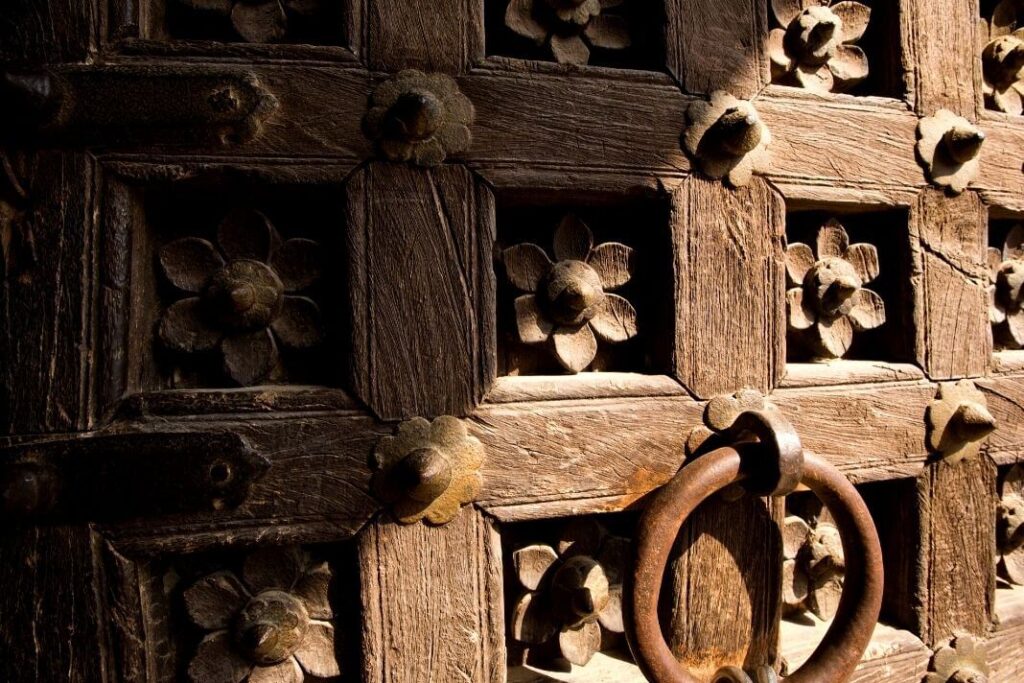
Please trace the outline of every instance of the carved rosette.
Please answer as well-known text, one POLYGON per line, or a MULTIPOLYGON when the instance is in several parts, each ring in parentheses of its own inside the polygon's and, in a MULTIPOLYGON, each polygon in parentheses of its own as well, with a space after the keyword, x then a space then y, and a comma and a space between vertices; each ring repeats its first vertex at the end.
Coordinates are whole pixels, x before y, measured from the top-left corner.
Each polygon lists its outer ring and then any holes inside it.
POLYGON ((836 613, 841 595, 845 573, 845 560, 839 530, 831 523, 820 521, 810 524, 801 517, 794 515, 786 517, 783 530, 784 563, 783 568, 783 601, 785 613, 792 614, 809 611, 822 620, 830 620, 836 613))
POLYGON ((767 150, 772 137, 751 102, 738 99, 724 91, 719 90, 712 93, 709 101, 698 100, 691 103, 687 110, 687 127, 683 140, 687 151, 697 162, 702 172, 714 179, 725 178, 731 186, 738 187, 748 184, 754 173, 766 173, 770 167, 770 157, 767 150))
POLYGON ((985 24, 988 38, 982 50, 983 88, 987 107, 1010 114, 1020 115, 1024 109, 1024 28, 1019 28, 1024 8, 1018 0, 1003 0, 995 7, 991 20, 985 24))
POLYGON ((713 397, 705 406, 704 417, 705 424, 692 429, 687 439, 686 450, 688 456, 696 455, 715 434, 730 428, 742 412, 755 411, 776 410, 775 406, 768 401, 760 391, 750 388, 744 388, 731 395, 721 395, 713 397))
POLYGON ((786 269, 790 287, 787 293, 788 323, 791 338, 807 347, 816 358, 829 359, 842 358, 852 345, 855 333, 876 328, 885 322, 885 306, 881 296, 864 287, 879 275, 878 249, 867 243, 849 244, 848 234, 839 222, 832 218, 819 229, 815 254, 809 245, 798 243, 790 244, 786 252, 786 269))
POLYGON ((322 0, 174 0, 187 7, 214 15, 227 16, 238 35, 247 42, 258 43, 267 43, 278 42, 286 38, 289 27, 289 21, 297 17, 313 17, 321 8, 322 0))
POLYGON ((536 244, 522 243, 504 250, 502 258, 509 281, 518 289, 528 293, 515 299, 517 328, 520 340, 526 344, 550 344, 556 357, 565 370, 576 373, 586 370, 597 354, 599 337, 605 343, 619 343, 634 338, 638 332, 636 311, 628 299, 610 292, 627 284, 632 277, 634 253, 632 248, 619 243, 609 242, 595 246, 591 230, 579 219, 571 214, 564 217, 554 234, 554 261, 536 244))
POLYGON ((801 87, 819 93, 848 91, 867 77, 869 72, 868 59, 863 50, 854 44, 863 36, 868 26, 871 10, 868 6, 855 1, 807 0, 772 0, 773 15, 779 27, 772 30, 769 36, 769 55, 771 62, 773 82, 801 87))
POLYGON ((987 662, 987 649, 985 644, 972 635, 958 635, 951 643, 938 649, 931 660, 930 671, 924 679, 924 683, 987 683, 991 670, 987 662))
POLYGON ((999 553, 999 574, 1009 582, 1018 585, 1024 585, 1024 466, 1017 464, 1010 468, 1003 478, 1001 485, 1001 497, 999 507, 998 531, 999 553))
POLYGON ((989 316, 993 331, 993 340, 997 347, 1013 349, 1024 348, 1024 276, 1024 225, 1017 225, 1009 231, 1001 250, 990 247, 987 252, 987 258, 989 270, 989 285, 988 290, 990 299, 989 316))
POLYGON ((316 563, 301 548, 260 548, 244 560, 241 579, 233 571, 223 570, 204 576, 184 591, 185 608, 190 618, 205 634, 187 670, 194 683, 259 682, 301 683, 307 675, 322 678, 338 676, 340 671, 334 650, 334 628, 330 621, 333 615, 327 594, 332 572, 326 562, 316 563))
POLYGON ((976 457, 984 439, 996 429, 996 421, 988 410, 984 395, 969 379, 953 383, 940 383, 936 399, 927 409, 928 447, 948 463, 955 464, 967 458, 976 457))
POLYGON ((515 575, 522 590, 512 611, 511 632, 516 641, 535 647, 541 654, 547 649, 552 656, 560 656, 578 666, 586 665, 602 645, 602 629, 612 633, 623 633, 622 587, 630 546, 628 539, 609 534, 603 526, 591 520, 575 520, 568 525, 555 545, 537 544, 519 548, 511 554, 515 575))
POLYGON ((158 336, 169 349, 185 353, 220 351, 226 373, 240 385, 253 385, 269 379, 279 368, 278 343, 289 349, 302 350, 319 345, 323 336, 319 307, 312 299, 297 294, 311 286, 319 279, 321 271, 320 246, 312 240, 297 238, 283 241, 265 215, 254 210, 238 210, 229 214, 220 224, 217 234, 219 249, 206 239, 195 237, 181 238, 167 244, 159 251, 159 262, 167 281, 189 295, 165 309, 159 325, 158 336))
POLYGON ((377 85, 372 95, 369 110, 364 119, 364 129, 368 137, 375 140, 380 153, 390 160, 428 166, 438 165, 448 157, 466 151, 471 143, 471 127, 475 114, 473 104, 459 89, 454 79, 444 74, 427 74, 410 68, 377 85))
POLYGON ((505 15, 506 26, 514 32, 541 45, 548 45, 555 59, 560 63, 584 65, 589 62, 592 48, 619 50, 627 48, 632 44, 627 21, 622 17, 604 11, 622 5, 623 0, 510 0, 505 15))
POLYGON ((432 422, 419 417, 403 422, 394 436, 383 437, 377 444, 372 461, 375 471, 371 485, 378 498, 391 505, 394 516, 402 523, 409 524, 425 519, 432 524, 446 524, 455 518, 462 506, 471 503, 479 494, 482 482, 480 470, 484 460, 484 447, 478 439, 469 435, 464 423, 455 417, 441 416, 432 422))
POLYGON ((920 161, 924 166, 929 179, 935 186, 948 188, 953 193, 962 193, 976 176, 980 162, 981 148, 986 138, 985 134, 968 120, 945 109, 940 109, 933 116, 923 117, 919 120, 917 131, 918 139, 916 149, 920 161))

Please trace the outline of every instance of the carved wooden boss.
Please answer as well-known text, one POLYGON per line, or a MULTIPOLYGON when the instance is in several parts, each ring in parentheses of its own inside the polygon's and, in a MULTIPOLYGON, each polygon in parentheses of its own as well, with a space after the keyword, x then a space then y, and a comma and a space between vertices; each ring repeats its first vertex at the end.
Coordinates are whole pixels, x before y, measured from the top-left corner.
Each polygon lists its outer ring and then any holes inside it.
POLYGON ((1024 4, 1015 0, 435 0, 7 0, 0 21, 0 566, 0 680, 404 683, 894 681, 1024 681, 1024 118, 1024 4))

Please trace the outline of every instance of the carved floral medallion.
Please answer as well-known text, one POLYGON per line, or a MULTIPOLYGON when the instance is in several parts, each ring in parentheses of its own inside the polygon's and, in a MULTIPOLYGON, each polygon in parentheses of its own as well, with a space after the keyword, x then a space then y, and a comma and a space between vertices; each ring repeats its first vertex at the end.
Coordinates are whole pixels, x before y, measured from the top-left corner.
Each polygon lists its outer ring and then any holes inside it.
POLYGON ((924 683, 987 683, 992 670, 987 662, 987 647, 974 635, 959 635, 948 645, 943 646, 936 650, 930 664, 930 671, 924 679, 924 683))
POLYGON ((819 229, 815 251, 807 244, 793 243, 786 249, 786 269, 791 288, 787 292, 788 319, 791 336, 808 348, 816 358, 829 359, 842 358, 851 347, 855 333, 876 328, 885 323, 885 306, 881 296, 865 287, 880 274, 876 246, 866 243, 850 244, 847 232, 839 222, 832 218, 819 229))
POLYGON ((624 0, 510 0, 505 15, 506 26, 517 34, 534 41, 539 45, 547 45, 555 59, 560 63, 584 65, 589 62, 592 48, 619 50, 627 48, 631 45, 630 31, 626 21, 623 17, 604 11, 620 6, 624 0))
POLYGON ((1024 585, 1024 466, 1016 463, 1004 476, 1001 483, 1001 495, 999 507, 999 517, 997 526, 999 551, 999 574, 1009 582, 1018 585, 1024 585))
POLYGON ((381 154, 392 161, 407 162, 428 166, 440 164, 448 157, 465 151, 471 144, 471 126, 475 115, 472 103, 459 89, 454 79, 444 74, 427 74, 410 68, 401 72, 376 86, 371 98, 370 107, 364 119, 364 128, 367 135, 375 141, 381 154))
POLYGON ((976 457, 984 439, 996 429, 996 420, 988 410, 984 394, 969 380, 964 379, 957 382, 940 382, 936 398, 928 407, 926 417, 929 448, 949 464, 954 464, 968 458, 976 457))
POLYGON ((218 352, 222 355, 225 373, 240 385, 253 385, 269 379, 279 365, 278 343, 293 350, 309 349, 320 343, 323 336, 319 307, 312 299, 297 294, 313 285, 320 277, 322 260, 319 245, 312 240, 295 238, 283 241, 266 216, 254 210, 237 210, 225 217, 217 231, 217 246, 200 237, 185 237, 166 244, 159 252, 159 263, 167 280, 187 295, 164 310, 158 331, 161 341, 170 349, 184 353, 218 352))
POLYGON ((808 611, 822 620, 830 620, 836 613, 841 595, 845 573, 845 559, 840 534, 835 525, 821 520, 811 524, 799 516, 793 515, 785 518, 783 537, 784 560, 783 569, 783 602, 786 613, 791 614, 808 611))
POLYGON ((515 576, 522 590, 512 611, 511 632, 516 641, 532 646, 547 647, 552 656, 561 656, 573 664, 583 667, 602 647, 602 630, 623 634, 622 587, 630 547, 627 539, 609 534, 603 526, 591 520, 580 519, 568 524, 556 545, 536 544, 517 549, 512 554, 515 576))
POLYGON ((432 524, 446 524, 456 517, 462 506, 474 501, 479 494, 482 481, 480 470, 484 460, 484 447, 480 441, 468 433, 464 422, 452 416, 441 416, 432 421, 417 417, 402 423, 396 435, 383 437, 377 444, 372 460, 375 471, 372 482, 373 491, 383 501, 391 505, 394 516, 402 523, 409 524, 425 519, 432 524))
POLYGON ((633 269, 633 249, 620 243, 609 242, 594 246, 593 234, 583 221, 571 214, 564 217, 554 234, 554 261, 538 244, 522 243, 504 250, 502 258, 509 281, 518 289, 527 293, 515 299, 517 330, 521 342, 528 344, 549 344, 558 361, 566 370, 575 373, 585 370, 596 357, 599 340, 611 344, 627 341, 638 334, 636 310, 628 300, 611 292, 629 283, 633 269))
POLYGON ((183 592, 185 607, 190 619, 206 633, 188 667, 189 677, 196 683, 227 683, 250 682, 301 683, 307 675, 322 678, 337 676, 341 673, 335 656, 333 615, 327 594, 332 572, 326 562, 313 563, 308 554, 297 547, 257 549, 244 560, 241 578, 228 569, 203 576, 183 592))
POLYGON ((868 26, 872 9, 856 1, 804 0, 772 0, 773 13, 779 27, 769 33, 769 56, 771 61, 773 82, 797 86, 819 93, 848 91, 866 78, 869 72, 868 58, 862 49, 854 44, 863 36, 868 26))
POLYGON ((993 340, 997 348, 1024 349, 1024 267, 1024 225, 1016 225, 1010 231, 1004 241, 1002 249, 990 247, 987 252, 987 258, 989 270, 989 316, 993 331, 993 340))
POLYGON ((981 152, 986 135, 968 120, 945 109, 940 109, 934 115, 923 117, 919 120, 917 131, 918 139, 916 149, 919 160, 924 166, 929 180, 936 186, 946 188, 953 193, 962 193, 976 176, 979 168, 981 152))
POLYGON ((682 139, 687 151, 698 163, 702 172, 714 179, 725 178, 733 187, 740 187, 749 183, 754 172, 763 173, 770 168, 770 157, 767 150, 772 138, 752 103, 738 99, 725 91, 717 90, 712 93, 709 101, 697 100, 691 103, 687 110, 687 128, 682 139))
POLYGON ((192 9, 228 17, 232 26, 239 36, 247 42, 258 43, 269 43, 281 41, 288 35, 289 22, 296 17, 312 17, 320 10, 323 0, 175 0, 176 2, 192 9))
POLYGON ((996 5, 990 20, 981 31, 987 30, 987 39, 981 52, 983 80, 983 90, 987 107, 1010 114, 1020 115, 1024 110, 1024 28, 1018 28, 1023 8, 1019 0, 1003 0, 996 5))

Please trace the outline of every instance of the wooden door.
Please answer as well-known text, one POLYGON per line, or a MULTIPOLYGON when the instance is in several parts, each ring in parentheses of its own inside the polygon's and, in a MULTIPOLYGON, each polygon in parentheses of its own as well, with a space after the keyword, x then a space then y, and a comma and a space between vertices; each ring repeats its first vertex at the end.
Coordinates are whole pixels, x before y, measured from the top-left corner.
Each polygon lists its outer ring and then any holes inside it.
MULTIPOLYGON (((630 658, 618 609, 638 513, 709 436, 746 408, 778 410, 811 451, 841 469, 867 501, 883 542, 887 588, 879 624, 854 681, 1021 680, 1024 626, 1021 454, 1024 450, 1024 260, 1020 36, 1024 12, 1014 0, 645 0, 7 0, 0 23, 4 132, 0 194, 0 403, 3 527, 0 533, 0 678, 7 681, 361 681, 368 683, 644 680, 630 658)), ((844 580, 844 556, 829 514, 805 491, 785 498, 717 497, 702 506, 680 535, 663 597, 665 635, 680 662, 704 680, 726 665, 793 672, 822 637, 844 580)))

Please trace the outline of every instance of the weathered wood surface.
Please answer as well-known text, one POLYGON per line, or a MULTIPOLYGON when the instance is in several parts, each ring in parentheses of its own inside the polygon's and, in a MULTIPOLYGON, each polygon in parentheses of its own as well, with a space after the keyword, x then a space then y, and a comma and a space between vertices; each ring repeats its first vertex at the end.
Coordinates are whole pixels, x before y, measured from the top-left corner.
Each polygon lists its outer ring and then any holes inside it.
POLYGON ((700 0, 693 2, 671 0, 665 3, 667 60, 669 69, 680 82, 686 93, 708 93, 717 89, 723 89, 738 97, 746 99, 756 94, 770 79, 767 56, 763 49, 768 34, 767 19, 769 12, 766 0, 724 3, 713 0, 700 0))
POLYGON ((993 670, 993 676, 990 680, 1000 683, 1012 683, 1024 679, 1024 660, 1020 655, 1021 644, 1024 640, 1024 588, 1018 586, 1011 588, 999 588, 996 592, 996 601, 997 625, 987 644, 988 652, 988 660, 993 670))
POLYGON ((979 13, 978 0, 954 0, 938 3, 927 0, 911 0, 900 4, 899 14, 903 77, 909 100, 917 112, 923 115, 931 115, 936 109, 944 108, 971 119, 977 115, 980 102, 980 61, 977 57, 978 43, 976 36, 979 13))
MULTIPOLYGON (((871 641, 849 683, 906 682, 918 682, 924 677, 933 652, 916 637, 908 631, 896 629, 880 623, 876 627, 871 641)), ((786 660, 788 672, 792 673, 807 660, 823 638, 830 623, 812 619, 810 624, 784 620, 781 625, 781 655, 786 660)))
POLYGON ((380 0, 369 3, 366 11, 367 33, 366 55, 369 67, 374 70, 393 72, 405 68, 452 73, 466 70, 483 57, 483 3, 463 1, 439 3, 428 0, 380 0))
POLYGON ((491 523, 479 512, 468 507, 448 526, 434 527, 420 524, 405 526, 381 519, 368 526, 359 537, 359 563, 361 579, 363 680, 367 683, 432 683, 436 681, 465 681, 469 683, 505 683, 505 657, 500 539, 491 523))
POLYGON ((988 307, 988 276, 985 258, 987 243, 987 209, 976 193, 966 192, 957 197, 949 197, 940 190, 929 188, 921 192, 911 212, 910 227, 914 277, 920 279, 914 290, 915 357, 931 379, 940 380, 984 375, 989 367, 992 347, 988 307))
POLYGON ((799 363, 790 363, 786 365, 785 374, 778 384, 782 388, 795 388, 877 383, 883 382, 912 381, 924 379, 924 374, 916 365, 903 363, 892 363, 876 361, 844 360, 825 362, 799 363))
POLYGON ((987 453, 998 464, 1010 464, 1024 459, 1024 376, 1017 374, 979 379, 974 382, 985 396, 990 413, 997 419, 998 427, 987 439, 987 453))
POLYGON ((7 64, 33 65, 43 63, 84 61, 95 48, 95 25, 98 9, 96 3, 77 0, 55 0, 51 2, 40 2, 36 0, 14 0, 6 3, 3 12, 3 19, 0 23, 0 62, 7 64))
POLYGON ((352 384, 356 394, 384 419, 466 413, 481 401, 495 375, 495 277, 491 262, 495 231, 493 197, 464 167, 456 166, 427 170, 382 163, 371 165, 349 182, 348 267, 353 323, 352 384))
POLYGON ((682 183, 673 196, 671 224, 673 233, 676 309, 674 365, 676 378, 701 399, 751 386, 765 392, 772 390, 785 369, 785 313, 779 305, 784 288, 782 256, 786 212, 781 199, 768 185, 755 179, 750 186, 733 191, 716 182, 691 176, 682 183))

